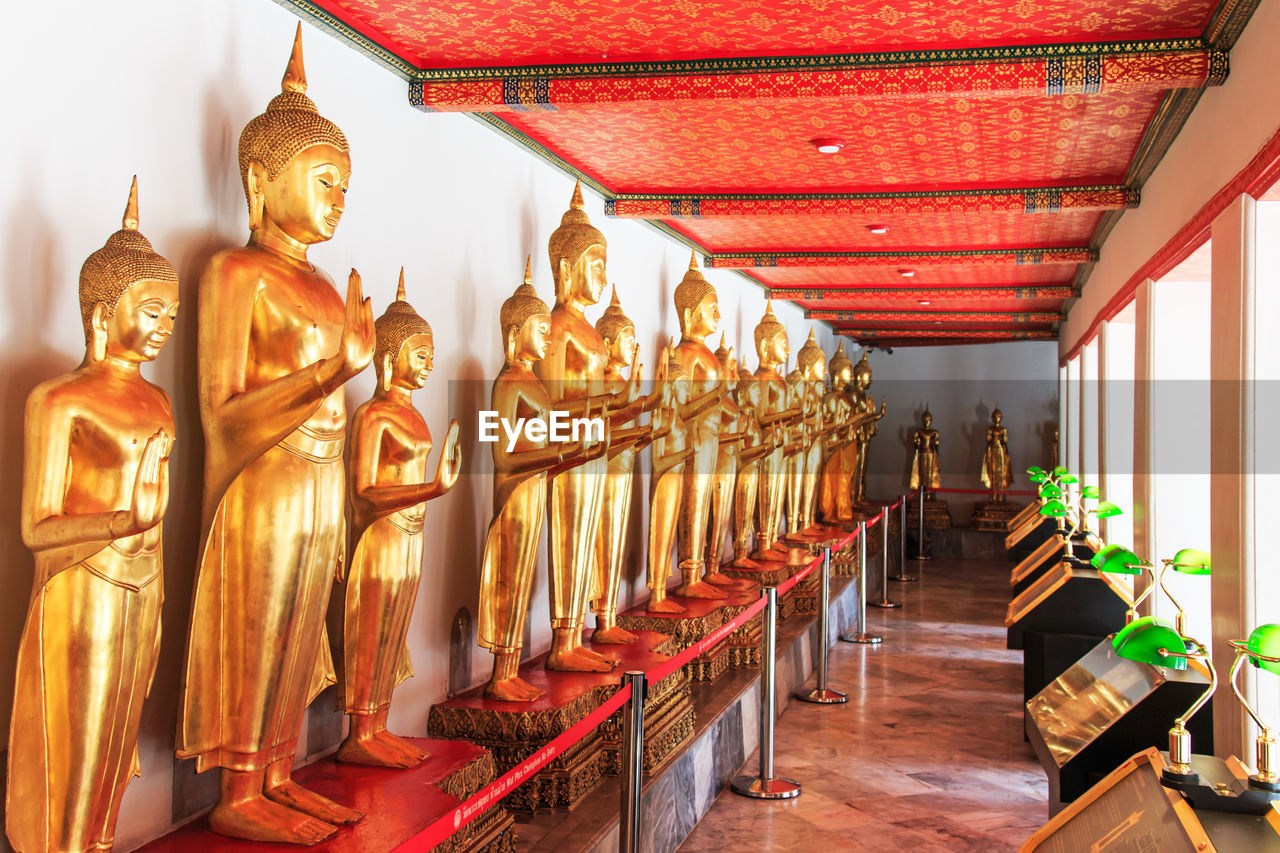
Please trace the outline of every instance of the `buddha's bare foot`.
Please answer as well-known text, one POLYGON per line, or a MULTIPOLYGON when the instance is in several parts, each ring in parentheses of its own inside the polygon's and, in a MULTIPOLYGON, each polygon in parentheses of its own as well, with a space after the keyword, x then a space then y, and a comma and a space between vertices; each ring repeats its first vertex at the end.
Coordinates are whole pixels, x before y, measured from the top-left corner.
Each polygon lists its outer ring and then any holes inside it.
POLYGON ((582 646, 577 646, 574 652, 585 659, 595 662, 604 663, 612 667, 617 665, 618 661, 609 657, 582 646))
POLYGON ((612 644, 624 644, 633 643, 637 638, 635 634, 615 625, 608 627, 598 627, 592 632, 591 639, 593 643, 612 644))
POLYGON ((395 749, 376 736, 365 738, 357 738, 353 735, 348 735, 341 745, 336 756, 338 761, 343 763, 382 767, 403 768, 411 767, 418 762, 402 752, 395 749))
POLYGON ((743 580, 731 578, 718 571, 716 571, 704 577, 704 581, 727 590, 733 590, 746 588, 750 586, 750 582, 743 580))
POLYGON ((530 702, 543 695, 543 691, 531 685, 517 676, 500 680, 490 681, 485 690, 484 694, 486 698, 502 701, 523 702, 530 702))
POLYGON ((411 742, 383 728, 377 735, 378 740, 407 757, 415 765, 420 763, 429 757, 429 753, 419 748, 411 742))
POLYGON ((606 672, 612 669, 614 662, 595 656, 598 660, 583 654, 586 650, 580 647, 558 650, 553 647, 546 664, 547 669, 555 671, 580 672, 606 672))
POLYGON ((686 608, 673 602, 669 599, 665 598, 655 600, 651 598, 646 607, 647 612, 656 613, 677 614, 685 612, 686 608))
POLYGON ((330 824, 339 825, 356 823, 364 816, 361 812, 339 804, 303 787, 291 779, 285 779, 263 790, 268 799, 330 824))
POLYGON ((758 563, 749 556, 735 557, 731 565, 735 568, 758 568, 758 563))
POLYGON ((220 800, 208 817, 210 828, 218 834, 246 840, 311 845, 324 841, 337 831, 338 827, 260 796, 232 803, 220 800))
POLYGON ((684 583, 675 589, 675 594, 689 598, 712 599, 723 599, 727 597, 725 593, 714 586, 703 581, 696 581, 691 583, 684 583))

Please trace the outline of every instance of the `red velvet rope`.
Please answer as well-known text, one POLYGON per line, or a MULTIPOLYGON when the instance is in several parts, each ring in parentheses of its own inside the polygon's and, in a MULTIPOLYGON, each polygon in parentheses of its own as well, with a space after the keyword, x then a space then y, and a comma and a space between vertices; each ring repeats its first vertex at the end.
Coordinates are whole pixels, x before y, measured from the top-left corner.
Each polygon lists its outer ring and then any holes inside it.
MULTIPOLYGON (((426 853, 445 841, 596 728, 631 699, 631 686, 624 684, 618 692, 585 718, 545 745, 532 756, 395 848, 395 853, 426 853)), ((647 683, 657 683, 719 643, 765 608, 768 599, 763 595, 736 617, 710 634, 646 673, 647 683)), ((782 595, 810 575, 823 559, 819 557, 811 561, 798 573, 777 587, 777 594, 782 595)), ((839 542, 834 550, 841 549, 856 539, 858 534, 854 531, 839 542)))

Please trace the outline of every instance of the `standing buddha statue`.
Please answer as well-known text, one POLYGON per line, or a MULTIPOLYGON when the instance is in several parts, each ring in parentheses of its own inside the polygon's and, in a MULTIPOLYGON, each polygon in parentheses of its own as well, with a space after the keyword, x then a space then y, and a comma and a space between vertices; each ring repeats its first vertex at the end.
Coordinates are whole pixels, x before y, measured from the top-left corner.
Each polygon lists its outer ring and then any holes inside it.
POLYGON ((913 452, 909 489, 913 491, 919 488, 925 489, 928 498, 933 499, 932 491, 941 488, 940 475, 940 458, 939 454, 940 436, 937 430, 932 427, 932 416, 927 407, 921 417, 921 427, 914 431, 912 439, 913 452))
POLYGON ((828 423, 842 425, 841 430, 826 441, 819 511, 822 519, 828 523, 850 522, 853 518, 852 495, 852 479, 856 472, 857 430, 851 423, 854 413, 854 402, 848 390, 853 380, 853 366, 840 343, 829 364, 833 387, 823 397, 824 420, 828 423))
POLYGON ((885 408, 883 400, 879 413, 875 414, 874 400, 868 389, 872 382, 872 372, 867 359, 867 352, 865 349, 860 360, 853 369, 854 382, 852 395, 854 415, 873 413, 874 417, 864 422, 858 429, 857 436, 856 467, 852 482, 852 502, 855 507, 868 505, 865 489, 869 442, 878 432, 877 422, 883 417, 885 408))
POLYGON ((762 428, 769 428, 774 434, 775 448, 758 463, 758 507, 755 550, 751 556, 757 560, 777 560, 785 558, 785 554, 773 550, 782 521, 782 512, 786 486, 786 449, 779 433, 784 434, 789 422, 800 414, 789 407, 788 385, 776 368, 785 364, 789 351, 785 327, 776 319, 769 301, 764 315, 753 332, 759 362, 748 391, 750 403, 762 428))
POLYGON ((690 385, 687 372, 674 355, 673 349, 668 349, 665 356, 666 368, 661 385, 661 401, 655 413, 655 439, 652 444, 651 470, 649 496, 650 506, 650 524, 647 552, 647 584, 651 594, 646 610, 655 613, 676 614, 684 612, 686 608, 667 597, 667 581, 671 574, 672 551, 676 544, 676 530, 682 503, 684 467, 697 451, 698 435, 685 417, 690 401, 690 385))
POLYGON ((1002 421, 1002 413, 997 404, 992 414, 992 421, 986 432, 986 447, 983 458, 981 477, 981 482, 991 493, 992 503, 1005 503, 1005 492, 1012 483, 1013 478, 1007 440, 1008 432, 1002 421))
MULTIPOLYGON (((684 597, 720 599, 728 595, 715 585, 707 583, 704 576, 713 569, 705 566, 708 529, 720 450, 720 406, 716 405, 695 416, 688 426, 697 437, 697 450, 692 462, 683 467, 683 493, 677 532, 677 548, 683 581, 674 592, 684 597)), ((697 267, 696 254, 691 254, 688 270, 674 292, 674 301, 679 320, 682 337, 674 352, 674 357, 683 367, 691 384, 690 394, 700 394, 720 389, 720 362, 704 341, 718 329, 720 317, 716 292, 697 267)))
MULTIPOLYGON (((494 515, 487 532, 482 561, 478 623, 478 644, 494 653, 493 671, 484 693, 489 698, 508 701, 532 701, 544 693, 519 677, 518 670, 537 556, 543 528, 548 476, 604 454, 608 441, 587 447, 589 430, 584 430, 581 444, 549 446, 546 438, 533 439, 522 429, 510 450, 504 440, 491 443, 494 465, 494 515)), ((526 265, 524 283, 501 305, 499 321, 504 347, 504 366, 492 385, 490 409, 513 424, 521 417, 547 419, 555 404, 532 368, 546 354, 551 326, 550 310, 532 288, 531 259, 526 265)))
POLYGON ((738 382, 738 363, 732 347, 726 347, 723 333, 719 345, 715 352, 720 368, 722 395, 721 410, 721 430, 718 441, 719 447, 711 506, 705 580, 720 587, 739 589, 750 584, 726 576, 720 571, 725 543, 728 536, 735 506, 739 470, 745 465, 752 464, 764 454, 758 444, 760 431, 749 432, 749 426, 754 427, 752 410, 742 408, 734 398, 733 392, 738 382), (754 441, 755 446, 742 448, 743 441, 754 441))
POLYGON ((803 451, 804 471, 802 483, 800 532, 815 528, 819 487, 827 437, 835 428, 835 424, 826 420, 822 405, 823 390, 827 369, 826 357, 816 341, 813 329, 797 355, 797 365, 801 375, 801 402, 809 429, 809 446, 803 451))
POLYGON ((434 349, 432 329, 405 300, 403 268, 395 300, 375 323, 376 339, 373 361, 378 381, 373 395, 353 416, 348 480, 353 517, 353 552, 345 595, 343 703, 352 723, 336 757, 342 762, 406 768, 423 760, 427 754, 387 730, 387 719, 395 686, 413 674, 406 639, 422 572, 423 528, 426 502, 446 494, 457 481, 461 463, 456 420, 451 422, 433 481, 427 481, 427 461, 433 443, 425 420, 413 405, 410 394, 423 387, 433 366, 434 349))
POLYGON ((121 228, 84 262, 79 275, 79 299, 86 344, 86 356, 76 371, 40 383, 27 399, 21 513, 22 540, 35 554, 35 581, 19 645, 9 741, 5 815, 8 838, 18 852, 111 850, 124 788, 141 771, 136 746, 144 700, 150 689, 159 651, 163 589, 161 548, 162 522, 168 502, 168 461, 175 434, 170 398, 141 375, 140 366, 155 359, 172 333, 178 305, 178 276, 139 231, 135 178, 121 228))
POLYGON ((738 468, 733 501, 733 568, 751 568, 759 566, 751 557, 758 500, 759 470, 762 459, 775 449, 774 441, 760 430, 755 410, 751 406, 753 380, 738 367, 735 361, 731 379, 737 380, 732 392, 732 399, 741 412, 742 448, 738 458, 738 468))
POLYGON ((307 259, 308 246, 331 239, 343 212, 350 171, 347 139, 307 97, 299 28, 279 95, 240 134, 239 165, 249 210, 249 244, 214 255, 199 284, 198 394, 205 437, 205 467, 201 542, 178 722, 177 755, 195 759, 197 772, 221 767, 220 796, 209 818, 212 830, 250 840, 315 844, 362 815, 299 786, 290 776, 305 707, 335 679, 324 623, 332 585, 345 557, 345 484, 343 457, 346 417, 343 385, 368 365, 375 345, 372 311, 353 269, 344 302, 328 276, 307 259))
MULTIPOLYGON (((584 316, 584 309, 599 302, 605 286, 606 242, 603 234, 589 222, 578 182, 561 223, 548 240, 548 251, 556 295, 546 356, 533 365, 557 409, 583 417, 595 399, 602 399, 608 351, 600 334, 584 316)), ((552 477, 548 497, 549 537, 548 552, 552 645, 546 664, 549 670, 608 672, 616 662, 582 645, 602 515, 608 461, 600 455, 585 461, 569 474, 552 477)))

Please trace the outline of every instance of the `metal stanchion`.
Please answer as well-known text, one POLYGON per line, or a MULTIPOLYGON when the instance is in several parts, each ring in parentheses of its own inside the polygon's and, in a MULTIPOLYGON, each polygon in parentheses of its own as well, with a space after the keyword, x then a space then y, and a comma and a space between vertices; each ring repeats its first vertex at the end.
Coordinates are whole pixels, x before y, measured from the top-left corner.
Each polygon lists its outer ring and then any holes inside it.
POLYGON ((639 849, 642 803, 641 799, 642 787, 644 721, 644 708, 647 690, 645 672, 629 671, 625 673, 625 682, 631 686, 631 699, 623 715, 623 723, 620 792, 620 835, 619 844, 621 853, 638 853, 639 849))
POLYGON ((831 549, 826 547, 823 554, 819 602, 819 660, 817 670, 817 686, 811 690, 801 690, 794 694, 795 698, 807 702, 822 704, 838 704, 848 702, 847 694, 828 688, 828 613, 830 590, 830 569, 831 549))
POLYGON ((909 494, 903 494, 899 505, 900 511, 900 560, 897 574, 889 577, 889 580, 897 582, 917 582, 917 577, 906 575, 905 570, 906 557, 907 517, 906 510, 909 494))
POLYGON ((924 510, 925 496, 925 489, 922 483, 918 493, 919 497, 918 542, 917 554, 914 559, 918 561, 928 561, 933 559, 925 553, 925 514, 924 510))
POLYGON ((760 737, 759 754, 759 776, 746 775, 735 777, 730 784, 736 794, 759 799, 786 799, 798 796, 802 790, 798 782, 773 775, 773 744, 775 705, 775 672, 777 609, 777 587, 766 587, 767 602, 765 610, 762 641, 760 737))
POLYGON ((867 564, 866 545, 866 522, 861 522, 859 526, 859 559, 858 582, 859 589, 857 606, 858 610, 857 631, 841 635, 839 639, 845 642, 872 645, 882 643, 882 638, 871 634, 866 631, 866 571, 867 564))
POLYGON ((889 609, 901 607, 901 603, 889 599, 887 595, 889 551, 888 541, 889 531, 889 519, 890 507, 886 506, 882 509, 881 517, 882 539, 882 583, 881 587, 882 597, 877 601, 870 602, 871 605, 882 609, 889 609))

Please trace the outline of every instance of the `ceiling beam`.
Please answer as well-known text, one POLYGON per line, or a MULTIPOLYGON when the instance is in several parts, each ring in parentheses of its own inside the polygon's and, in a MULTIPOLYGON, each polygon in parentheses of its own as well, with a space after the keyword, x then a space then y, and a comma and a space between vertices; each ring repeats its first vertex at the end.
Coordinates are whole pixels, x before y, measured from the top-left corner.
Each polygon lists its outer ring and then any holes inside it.
POLYGON ((784 287, 766 288, 766 298, 800 301, 852 300, 899 301, 905 298, 936 300, 955 299, 978 300, 1067 299, 1077 295, 1070 285, 1050 286, 997 286, 932 287, 859 287, 837 288, 800 288, 784 287))
POLYGON ((1027 312, 971 310, 860 310, 856 309, 838 310, 813 309, 804 311, 805 319, 840 322, 849 321, 882 322, 999 322, 1022 323, 1055 323, 1066 319, 1060 312, 1027 312))
POLYGON ((921 266, 965 266, 1075 264, 1097 260, 1097 251, 1086 247, 1026 247, 1022 248, 926 251, 798 252, 747 252, 704 254, 704 267, 727 269, 747 269, 763 267, 896 267, 905 270, 921 266))
POLYGON ((617 194, 605 201, 605 216, 621 218, 664 219, 720 219, 733 218, 853 215, 862 216, 987 212, 1049 213, 1063 211, 1110 211, 1136 207, 1140 199, 1139 191, 1120 185, 1088 185, 1090 186, 958 189, 954 190, 844 193, 727 194, 707 193, 648 194, 640 193, 617 194))
POLYGON ((904 329, 858 329, 837 329, 836 334, 861 341, 892 342, 935 339, 977 340, 1056 340, 1056 332, 1045 330, 1018 330, 996 329, 960 330, 942 328, 914 330, 904 329))
POLYGON ((1228 73, 1227 53, 1209 50, 1192 39, 1158 41, 1033 46, 1023 49, 890 52, 852 56, 756 58, 699 61, 423 70, 410 83, 409 102, 424 111, 501 113, 537 110, 552 111, 571 106, 654 102, 703 103, 731 100, 900 99, 954 97, 983 98, 1085 94, 1140 90, 1160 91, 1222 84, 1228 73))

